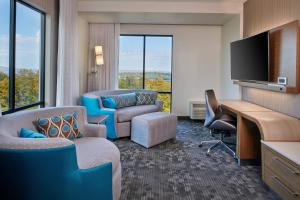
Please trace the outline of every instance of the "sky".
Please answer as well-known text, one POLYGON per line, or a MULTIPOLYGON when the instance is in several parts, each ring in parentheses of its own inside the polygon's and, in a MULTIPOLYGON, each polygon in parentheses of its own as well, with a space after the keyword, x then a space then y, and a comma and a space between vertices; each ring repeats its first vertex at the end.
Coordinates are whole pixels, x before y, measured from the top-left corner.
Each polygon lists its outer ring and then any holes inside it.
MULTIPOLYGON (((41 23, 41 14, 17 2, 16 28, 16 69, 20 68, 39 69, 40 63, 40 37, 41 29, 40 31, 41 23)), ((0 66, 4 67, 8 67, 9 63, 9 26, 10 16, 9 18, 10 11, 9 9, 10 5, 9 0, 0 0, 0 62, 0 66)))
MULTIPOLYGON (((172 48, 172 37, 165 37, 147 36, 146 39, 145 56, 146 54, 145 61, 145 66, 146 72, 148 71, 171 72, 172 48)), ((143 40, 143 36, 121 36, 120 39, 119 71, 143 71, 143 47, 144 45, 143 40)))

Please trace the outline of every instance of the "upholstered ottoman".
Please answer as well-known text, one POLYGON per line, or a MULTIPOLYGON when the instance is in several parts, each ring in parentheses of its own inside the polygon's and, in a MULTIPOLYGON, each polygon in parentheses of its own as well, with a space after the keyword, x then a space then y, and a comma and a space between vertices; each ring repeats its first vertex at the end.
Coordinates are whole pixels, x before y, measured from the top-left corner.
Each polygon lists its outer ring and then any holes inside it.
POLYGON ((131 136, 131 140, 147 148, 148 148, 161 143, 168 140, 176 137, 176 133, 177 117, 173 114, 171 114, 163 112, 155 112, 153 113, 146 114, 138 116, 137 116, 132 119, 131 136))

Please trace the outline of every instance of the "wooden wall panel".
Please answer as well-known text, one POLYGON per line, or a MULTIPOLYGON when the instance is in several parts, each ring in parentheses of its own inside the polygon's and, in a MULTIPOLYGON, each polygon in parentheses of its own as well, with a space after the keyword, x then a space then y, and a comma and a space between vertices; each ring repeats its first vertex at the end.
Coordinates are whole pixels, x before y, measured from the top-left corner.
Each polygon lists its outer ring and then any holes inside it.
POLYGON ((297 87, 296 73, 297 75, 296 65, 297 67, 297 49, 298 45, 297 45, 299 25, 299 21, 295 21, 288 24, 286 24, 275 29, 273 29, 269 32, 269 36, 270 44, 269 44, 270 70, 269 74, 270 76, 270 82, 277 82, 277 77, 287 77, 288 81, 288 86, 293 87, 297 87))
POLYGON ((256 34, 276 27, 295 20, 300 19, 300 0, 248 0, 244 5, 244 32, 243 30, 244 37, 248 37, 256 34))
MULTIPOLYGON (((300 20, 300 0, 248 0, 244 5, 244 11, 243 28, 244 26, 243 33, 244 37, 248 37, 259 33, 279 26, 295 20, 300 20)), ((270 91, 243 87, 242 90, 242 99, 251 102, 294 117, 300 118, 300 95, 279 93, 270 91)), ((273 73, 281 73, 279 71, 273 73)))

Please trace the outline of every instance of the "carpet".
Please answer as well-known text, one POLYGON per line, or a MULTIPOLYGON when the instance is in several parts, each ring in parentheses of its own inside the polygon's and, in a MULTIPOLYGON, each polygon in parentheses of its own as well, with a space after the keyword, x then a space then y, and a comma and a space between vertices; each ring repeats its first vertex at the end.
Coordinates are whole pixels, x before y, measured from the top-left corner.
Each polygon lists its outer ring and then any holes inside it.
POLYGON ((198 147, 200 140, 212 139, 207 129, 201 128, 201 123, 188 120, 179 120, 177 128, 177 134, 176 139, 171 140, 151 148, 147 149, 133 142, 128 138, 120 139, 115 142, 121 153, 122 175, 122 187, 121 200, 191 200, 212 199, 216 200, 227 199, 234 200, 249 199, 253 200, 264 199, 280 199, 261 181, 261 167, 257 166, 238 166, 232 156, 221 147, 214 149, 210 157, 204 155, 209 145, 205 145, 201 148, 198 147))

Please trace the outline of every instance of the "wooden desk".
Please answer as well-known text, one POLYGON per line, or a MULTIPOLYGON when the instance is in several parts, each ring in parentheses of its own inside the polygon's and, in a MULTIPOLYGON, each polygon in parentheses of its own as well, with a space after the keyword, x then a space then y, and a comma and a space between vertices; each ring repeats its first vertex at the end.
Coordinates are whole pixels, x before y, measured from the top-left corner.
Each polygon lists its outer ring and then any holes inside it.
POLYGON ((277 112, 271 111, 273 112, 242 112, 242 116, 247 119, 252 121, 255 122, 259 129, 260 130, 261 138, 264 141, 282 141, 280 142, 287 141, 289 142, 294 141, 300 141, 300 120, 277 112))
POLYGON ((246 112, 270 112, 273 111, 264 107, 260 106, 244 101, 239 100, 235 100, 229 101, 224 100, 220 102, 223 109, 224 108, 230 111, 235 113, 246 112))
POLYGON ((237 116, 237 155, 239 164, 244 164, 255 161, 261 157, 260 140, 269 141, 300 141, 300 120, 271 110, 248 102, 242 101, 221 101, 222 108, 228 110, 233 113, 237 116))

